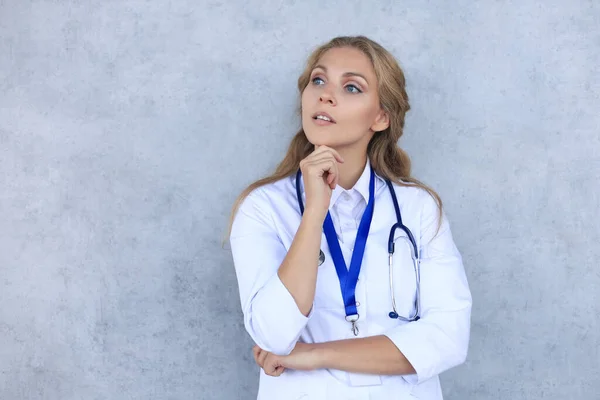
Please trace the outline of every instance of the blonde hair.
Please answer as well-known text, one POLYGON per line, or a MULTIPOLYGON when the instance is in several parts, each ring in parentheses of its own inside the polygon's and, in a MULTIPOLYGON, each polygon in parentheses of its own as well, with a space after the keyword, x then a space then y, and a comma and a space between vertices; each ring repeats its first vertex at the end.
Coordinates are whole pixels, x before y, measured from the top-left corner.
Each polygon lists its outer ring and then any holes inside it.
MULTIPOLYGON (((298 79, 298 89, 301 95, 309 83, 311 73, 325 52, 334 48, 349 47, 359 50, 369 58, 373 66, 378 82, 378 89, 381 107, 389 117, 389 127, 382 131, 376 132, 367 147, 367 153, 373 169, 380 176, 402 186, 414 186, 423 189, 433 197, 438 206, 438 231, 441 225, 442 215, 442 200, 434 190, 411 176, 411 162, 408 154, 397 145, 398 140, 402 136, 405 122, 405 115, 410 108, 408 97, 405 88, 405 76, 393 55, 380 45, 372 40, 364 36, 342 36, 333 39, 317 48, 308 58, 305 69, 298 79)), ((228 234, 230 234, 234 218, 238 208, 243 201, 251 192, 260 187, 291 176, 297 172, 300 161, 306 157, 314 150, 314 146, 309 142, 302 127, 292 139, 285 156, 279 164, 273 174, 256 181, 243 190, 235 202, 230 216, 228 234)))

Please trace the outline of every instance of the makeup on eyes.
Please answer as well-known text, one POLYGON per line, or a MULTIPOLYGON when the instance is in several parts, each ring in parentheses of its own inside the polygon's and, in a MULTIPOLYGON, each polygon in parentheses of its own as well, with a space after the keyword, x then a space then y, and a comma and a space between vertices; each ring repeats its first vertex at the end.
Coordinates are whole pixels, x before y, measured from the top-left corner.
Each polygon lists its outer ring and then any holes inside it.
MULTIPOLYGON (((342 77, 358 77, 365 81, 366 86, 368 86, 368 81, 364 75, 357 72, 346 72, 342 74, 342 77)), ((313 73, 314 75, 314 70, 319 69, 323 70, 323 71, 326 75, 327 71, 327 67, 321 65, 318 65, 313 68, 313 73)))
MULTIPOLYGON (((345 89, 351 86, 355 88, 359 91, 357 92, 350 92, 348 93, 356 94, 363 93, 365 90, 361 84, 356 81, 349 81, 344 83, 344 87, 345 89)), ((316 85, 315 81, 318 79, 324 81, 326 80, 319 76, 319 73, 314 73, 309 81, 316 85)), ((343 74, 346 75, 348 74, 343 74)))

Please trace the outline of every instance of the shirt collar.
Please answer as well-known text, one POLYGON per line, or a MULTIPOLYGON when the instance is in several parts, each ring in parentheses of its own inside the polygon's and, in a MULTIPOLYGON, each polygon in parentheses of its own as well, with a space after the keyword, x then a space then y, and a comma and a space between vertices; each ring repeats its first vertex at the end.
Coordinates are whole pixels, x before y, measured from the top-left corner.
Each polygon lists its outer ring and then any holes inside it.
POLYGON ((367 204, 369 200, 369 188, 371 168, 369 160, 368 159, 361 175, 353 187, 347 190, 339 185, 333 190, 331 198, 330 206, 336 203, 340 196, 345 192, 351 192, 355 189, 363 198, 367 204))

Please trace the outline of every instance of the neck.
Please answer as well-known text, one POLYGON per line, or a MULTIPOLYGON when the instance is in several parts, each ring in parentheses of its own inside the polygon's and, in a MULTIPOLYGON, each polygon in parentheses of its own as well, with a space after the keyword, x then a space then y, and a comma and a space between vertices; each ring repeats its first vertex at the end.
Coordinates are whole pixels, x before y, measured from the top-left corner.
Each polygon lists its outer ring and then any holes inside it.
POLYGON ((339 176, 338 184, 343 188, 347 190, 352 189, 362 174, 366 166, 367 158, 366 150, 361 148, 362 149, 336 149, 340 155, 341 155, 345 162, 338 164, 339 176))

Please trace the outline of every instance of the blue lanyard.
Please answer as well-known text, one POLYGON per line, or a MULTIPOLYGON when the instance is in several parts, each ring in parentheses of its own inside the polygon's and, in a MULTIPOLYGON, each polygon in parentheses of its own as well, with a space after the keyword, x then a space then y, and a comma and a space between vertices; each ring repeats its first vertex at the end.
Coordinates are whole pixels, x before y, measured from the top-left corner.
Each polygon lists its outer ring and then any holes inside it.
MULTIPOLYGON (((329 211, 324 221, 323 228, 331 255, 335 266, 341 290, 345 308, 346 320, 352 323, 352 329, 355 335, 358 335, 358 329, 356 325, 359 316, 356 305, 355 291, 360 271, 367 239, 370 229, 374 208, 375 199, 374 192, 375 181, 373 169, 371 169, 369 188, 369 201, 361 219, 359 226, 349 269, 346 266, 334 226, 329 211)), ((300 178, 299 172, 296 179, 300 178)))

